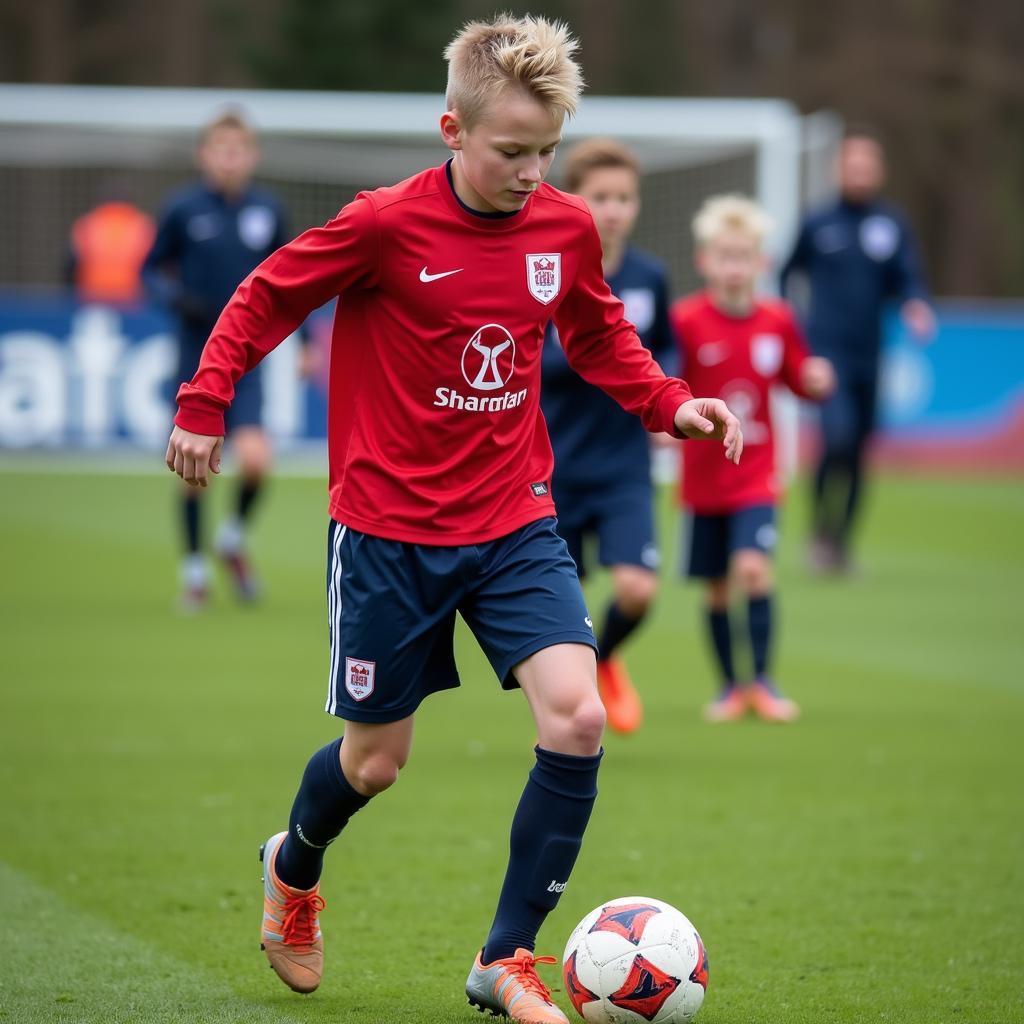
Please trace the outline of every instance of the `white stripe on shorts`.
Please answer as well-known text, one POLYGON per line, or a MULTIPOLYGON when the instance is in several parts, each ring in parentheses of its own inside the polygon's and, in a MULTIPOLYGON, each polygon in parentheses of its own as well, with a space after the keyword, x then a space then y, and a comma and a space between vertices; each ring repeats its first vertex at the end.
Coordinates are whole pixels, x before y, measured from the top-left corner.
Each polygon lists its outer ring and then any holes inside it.
POLYGON ((331 574, 328 595, 329 631, 330 641, 330 663, 326 712, 335 715, 337 707, 336 682, 341 646, 341 612, 342 608, 341 587, 342 566, 341 557, 341 545, 348 527, 338 524, 335 529, 330 570, 331 574))

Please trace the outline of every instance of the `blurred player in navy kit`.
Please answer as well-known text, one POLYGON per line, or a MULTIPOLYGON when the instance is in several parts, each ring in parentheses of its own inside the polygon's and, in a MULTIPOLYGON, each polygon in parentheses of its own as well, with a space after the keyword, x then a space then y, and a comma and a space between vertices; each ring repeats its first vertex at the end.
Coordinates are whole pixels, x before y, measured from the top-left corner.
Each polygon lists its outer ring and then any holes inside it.
MULTIPOLYGON (((290 239, 283 210, 276 196, 251 184, 260 155, 256 134, 239 112, 224 112, 204 128, 199 141, 196 157, 202 180, 171 195, 160 218, 156 238, 143 266, 143 279, 150 298, 171 308, 179 324, 179 363, 176 381, 190 380, 198 367, 202 349, 220 313, 241 281, 264 259, 290 239)), ((258 367, 238 380, 227 428, 241 475, 232 513, 219 527, 214 548, 229 571, 239 599, 250 601, 259 593, 246 553, 245 529, 271 463, 270 443, 261 424, 262 382, 258 367)), ((186 552, 182 568, 183 607, 190 611, 202 607, 208 598, 209 572, 202 550, 200 489, 184 487, 181 496, 186 552)))
MULTIPOLYGON (((599 629, 598 685, 611 727, 626 734, 641 724, 642 704, 617 650, 644 618, 656 593, 659 555, 655 537, 648 433, 640 422, 599 389, 584 381, 569 365, 553 324, 549 324, 544 343, 542 405, 555 456, 553 486, 559 530, 583 578, 585 572, 584 543, 587 536, 596 536, 599 562, 610 569, 614 595, 599 629)), ((631 150, 610 139, 593 139, 576 145, 567 156, 565 166, 566 189, 586 200, 601 239, 603 272, 612 291, 624 304, 625 315, 666 372, 671 373, 676 351, 668 316, 668 286, 665 272, 659 261, 627 244, 640 210, 639 165, 631 150)))
POLYGON ((808 560, 815 571, 842 571, 849 567, 849 544, 861 493, 867 443, 874 429, 880 353, 882 313, 888 302, 898 300, 903 321, 918 340, 929 341, 935 333, 935 321, 917 259, 914 239, 902 213, 878 198, 886 173, 883 147, 870 131, 855 129, 842 142, 837 167, 839 201, 806 217, 793 252, 781 273, 784 292, 793 274, 805 274, 811 289, 805 327, 813 350, 832 360, 839 386, 821 410, 822 450, 814 481, 813 537, 808 560))

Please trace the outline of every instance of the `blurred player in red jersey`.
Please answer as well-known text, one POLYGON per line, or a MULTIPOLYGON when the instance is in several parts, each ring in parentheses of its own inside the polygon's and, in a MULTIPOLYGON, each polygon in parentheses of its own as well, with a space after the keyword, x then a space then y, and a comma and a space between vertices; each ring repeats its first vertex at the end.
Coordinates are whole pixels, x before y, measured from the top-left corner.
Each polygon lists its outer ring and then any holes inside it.
POLYGON ((672 305, 672 318, 688 380, 699 392, 720 395, 741 420, 745 441, 744 461, 736 471, 723 474, 701 446, 683 445, 682 501, 688 512, 688 575, 706 580, 707 625, 721 677, 721 692, 704 712, 710 721, 735 720, 751 710, 766 720, 791 721, 799 715, 796 704, 780 695, 770 675, 774 585, 772 554, 776 539, 775 507, 780 495, 769 403, 771 387, 780 382, 802 397, 821 400, 834 389, 834 374, 829 361, 810 355, 790 308, 781 301, 757 298, 756 281, 767 265, 761 248, 768 220, 756 204, 738 195, 708 199, 694 220, 698 269, 707 284, 705 290, 672 305), (745 596, 754 678, 747 686, 739 685, 734 665, 729 612, 733 586, 745 596))
POLYGON ((319 986, 323 961, 319 884, 325 851, 357 811, 396 781, 411 752, 415 709, 432 692, 460 685, 452 648, 456 612, 475 634, 504 689, 523 688, 537 726, 536 758, 512 824, 509 862, 493 925, 465 983, 470 1002, 523 1023, 565 1024, 536 972, 535 935, 567 884, 594 803, 605 713, 596 689, 595 637, 572 559, 555 529, 550 483, 552 454, 539 405, 543 328, 553 317, 571 366, 641 418, 648 430, 722 441, 716 457, 738 463, 743 445, 738 423, 721 399, 693 399, 685 383, 662 374, 603 280, 600 240, 584 201, 543 184, 567 115, 575 110, 582 84, 567 27, 536 18, 500 17, 467 25, 449 46, 447 106, 439 127, 453 158, 395 186, 361 194, 324 227, 311 229, 272 255, 244 280, 222 313, 205 347, 197 374, 182 390, 166 462, 187 481, 203 487, 219 467, 224 415, 237 381, 313 310, 339 294, 331 351, 329 452, 328 601, 331 641, 327 711, 346 721, 344 736, 315 753, 306 766, 287 826, 263 845, 265 892, 262 942, 271 964, 286 985, 305 993, 319 986))

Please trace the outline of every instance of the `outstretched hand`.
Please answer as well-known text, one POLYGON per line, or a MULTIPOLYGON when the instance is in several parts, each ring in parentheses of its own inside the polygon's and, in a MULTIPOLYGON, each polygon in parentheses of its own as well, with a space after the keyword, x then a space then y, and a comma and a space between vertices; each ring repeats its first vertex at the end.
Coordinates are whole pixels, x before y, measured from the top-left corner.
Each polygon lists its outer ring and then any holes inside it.
POLYGON ((221 456, 224 437, 196 434, 175 426, 170 437, 165 458, 168 468, 179 475, 188 485, 206 487, 209 481, 208 472, 219 474, 221 467, 221 456))
POLYGON ((682 404, 675 413, 674 422, 678 431, 686 437, 696 439, 709 439, 713 438, 721 440, 725 449, 726 458, 738 465, 743 449, 742 433, 738 419, 728 408, 723 400, 708 398, 694 398, 682 404))
POLYGON ((810 356, 802 363, 800 371, 800 382, 806 395, 811 399, 820 401, 830 396, 836 388, 836 378, 834 369, 830 361, 824 357, 810 356))
POLYGON ((934 340, 937 330, 937 321, 935 313, 927 301, 919 298, 912 298, 903 303, 900 313, 904 322, 919 343, 928 344, 934 340))

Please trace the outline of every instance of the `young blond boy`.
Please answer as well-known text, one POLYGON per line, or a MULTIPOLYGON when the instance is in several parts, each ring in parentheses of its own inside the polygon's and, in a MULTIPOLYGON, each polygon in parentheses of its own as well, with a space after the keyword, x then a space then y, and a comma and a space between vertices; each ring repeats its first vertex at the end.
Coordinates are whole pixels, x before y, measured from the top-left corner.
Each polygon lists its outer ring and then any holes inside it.
POLYGON ((522 687, 537 725, 536 761, 513 821, 508 868, 491 931, 466 980, 470 1002, 518 1021, 557 1024, 566 1020, 536 973, 535 936, 568 881, 595 798, 605 713, 596 691, 594 637, 572 560, 554 530, 550 482, 552 457, 538 403, 543 326, 554 317, 572 365, 656 430, 721 439, 728 459, 738 461, 743 443, 735 417, 717 399, 693 399, 683 382, 662 375, 604 284, 599 241, 585 204, 544 184, 566 116, 575 110, 582 83, 567 28, 538 18, 499 18, 467 25, 448 48, 449 84, 440 130, 453 159, 395 186, 360 195, 332 221, 279 250, 243 282, 212 333, 195 380, 183 387, 166 461, 185 479, 203 487, 219 465, 223 414, 236 381, 314 308, 341 293, 333 334, 330 388, 330 498, 328 592, 332 642, 327 710, 346 721, 345 736, 312 755, 293 804, 288 830, 271 836, 264 846, 265 902, 262 940, 271 964, 286 984, 301 992, 316 989, 322 972, 319 881, 324 853, 357 810, 395 782, 411 751, 415 708, 431 692, 459 685, 451 640, 457 610, 475 634, 504 688, 522 687))
POLYGON ((761 246, 769 223, 760 208, 749 199, 730 194, 707 200, 693 221, 698 267, 707 288, 674 304, 671 312, 686 373, 695 388, 722 397, 742 420, 746 457, 734 473, 722 474, 697 446, 683 445, 682 501, 689 513, 688 575, 706 580, 706 624, 722 681, 719 696, 704 710, 709 721, 730 721, 751 710, 766 720, 786 722, 798 717, 797 704, 781 696, 770 676, 774 581, 771 558, 776 538, 775 507, 782 491, 777 477, 769 403, 771 387, 780 381, 800 396, 819 400, 827 396, 835 384, 830 362, 810 356, 792 312, 783 302, 756 297, 756 281, 767 265, 761 246), (734 588, 745 597, 754 678, 746 685, 739 685, 733 657, 729 611, 734 588))
MULTIPOLYGON (((637 418, 628 414, 613 399, 584 380, 570 367, 553 325, 549 325, 544 344, 542 406, 555 457, 553 491, 558 513, 558 529, 583 578, 586 572, 585 547, 588 537, 596 540, 598 561, 610 571, 613 594, 598 631, 597 684, 611 727, 622 734, 635 731, 641 724, 643 706, 620 654, 621 646, 643 622, 657 591, 659 558, 654 525, 649 436, 637 418)), ((592 138, 570 148, 562 165, 566 189, 586 201, 601 240, 603 273, 611 291, 624 303, 625 315, 664 370, 677 361, 676 345, 669 322, 669 287, 666 272, 658 260, 628 244, 640 210, 640 168, 635 154, 613 139, 592 138)))

